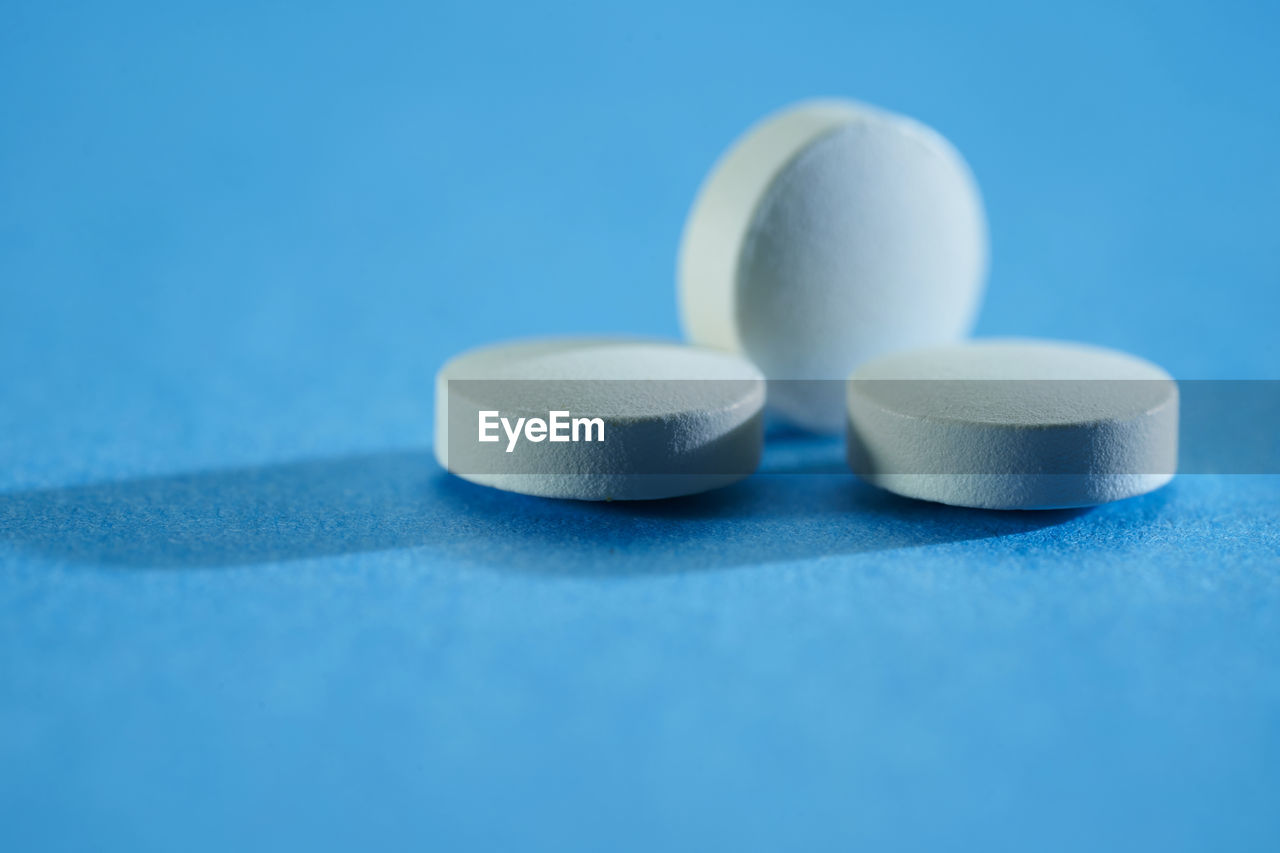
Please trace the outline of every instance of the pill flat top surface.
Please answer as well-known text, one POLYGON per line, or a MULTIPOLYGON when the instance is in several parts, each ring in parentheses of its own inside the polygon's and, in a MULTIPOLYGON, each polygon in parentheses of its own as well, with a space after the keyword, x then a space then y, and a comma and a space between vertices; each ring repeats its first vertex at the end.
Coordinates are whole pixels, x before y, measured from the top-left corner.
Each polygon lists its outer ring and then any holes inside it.
POLYGON ((753 472, 761 454, 764 381, 758 370, 744 360, 730 354, 664 342, 588 338, 528 341, 502 344, 468 352, 448 362, 437 375, 436 456, 448 470, 474 482, 540 496, 585 499, 651 499, 694 493, 735 481, 753 472), (555 432, 553 415, 566 425, 562 433, 555 432), (576 420, 586 431, 584 439, 573 425, 576 420), (598 433, 584 422, 598 419, 598 433))
POLYGON ((1178 393, 1176 384, 1163 369, 1134 356, 1087 345, 1023 340, 997 340, 931 348, 882 357, 856 370, 848 385, 849 461, 855 470, 871 482, 902 495, 958 505, 990 508, 1027 509, 1085 506, 1146 493, 1170 480, 1177 463, 1178 393))
POLYGON ((1177 392, 1170 376, 1157 365, 1124 353, 1088 345, 1011 339, 916 350, 883 357, 865 365, 854 373, 850 394, 908 416, 1026 427, 1129 420, 1167 403, 1177 392))
MULTIPOLYGON (((762 379, 759 371, 739 357, 711 350, 658 341, 599 338, 571 338, 519 341, 471 350, 449 361, 439 372, 438 381, 504 381, 489 388, 501 391, 510 405, 538 407, 549 401, 581 413, 631 419, 660 417, 738 405, 745 387, 736 383, 759 383, 762 379)), ((485 384, 470 384, 468 392, 483 391, 485 384)))
POLYGON ((483 379, 650 380, 716 379, 759 379, 759 372, 740 359, 715 351, 666 342, 640 339, 584 338, 549 338, 499 344, 468 351, 447 362, 443 370, 451 378, 483 379))

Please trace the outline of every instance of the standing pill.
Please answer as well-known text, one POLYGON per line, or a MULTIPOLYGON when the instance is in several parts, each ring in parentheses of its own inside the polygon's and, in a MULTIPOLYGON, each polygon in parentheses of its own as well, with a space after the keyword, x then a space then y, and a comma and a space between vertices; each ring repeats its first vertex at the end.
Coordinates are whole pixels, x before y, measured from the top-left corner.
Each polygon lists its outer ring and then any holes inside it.
POLYGON ((680 316, 687 336, 697 343, 747 355, 771 381, 770 404, 791 421, 817 431, 837 432, 843 423, 843 381, 861 361, 890 351, 949 342, 963 338, 972 329, 983 288, 987 262, 987 228, 977 186, 964 160, 940 134, 911 119, 850 101, 804 101, 763 120, 735 142, 714 168, 697 196, 684 229, 678 267, 680 316))

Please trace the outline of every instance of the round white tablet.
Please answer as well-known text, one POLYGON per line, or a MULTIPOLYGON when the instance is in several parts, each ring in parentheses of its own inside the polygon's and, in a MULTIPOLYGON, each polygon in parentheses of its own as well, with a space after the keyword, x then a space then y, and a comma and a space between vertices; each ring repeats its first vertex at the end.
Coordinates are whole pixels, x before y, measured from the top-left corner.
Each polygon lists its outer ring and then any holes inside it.
POLYGON ((1146 493, 1170 481, 1177 465, 1179 395, 1175 380, 1154 364, 1117 351, 1077 344, 1026 340, 989 340, 903 352, 869 361, 852 374, 847 390, 850 466, 868 481, 900 495, 962 506, 1001 509, 1032 509, 1088 506, 1146 493))
POLYGON ((941 135, 917 121, 850 101, 805 101, 769 117, 747 131, 718 162, 700 190, 685 225, 678 266, 680 315, 686 336, 696 343, 745 354, 770 378, 770 404, 791 421, 813 430, 835 432, 843 426, 843 385, 851 370, 864 360, 889 351, 956 341, 970 333, 984 286, 987 263, 987 227, 978 188, 964 160, 941 135))
POLYGON ((685 345, 637 340, 553 339, 501 344, 464 353, 445 364, 437 374, 435 452, 441 466, 469 481, 523 494, 589 500, 658 499, 701 492, 740 480, 757 469, 762 449, 764 380, 758 370, 739 356, 685 345))

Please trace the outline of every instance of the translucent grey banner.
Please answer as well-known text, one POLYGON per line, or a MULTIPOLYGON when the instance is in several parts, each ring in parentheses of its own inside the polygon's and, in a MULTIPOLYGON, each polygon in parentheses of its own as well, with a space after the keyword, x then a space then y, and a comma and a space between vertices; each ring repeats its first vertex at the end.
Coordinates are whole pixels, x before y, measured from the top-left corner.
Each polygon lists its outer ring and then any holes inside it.
MULTIPOLYGON (((720 419, 719 430, 682 430, 683 411, 728 411, 752 383, 741 380, 519 380, 450 380, 437 390, 437 451, 445 450, 448 468, 462 474, 502 474, 567 475, 620 466, 654 475, 743 475, 749 470, 725 470, 725 454, 714 452, 716 443, 749 441, 764 432, 764 417, 740 413, 720 419)), ((1177 448, 1167 459, 1136 459, 1125 473, 1145 476, 1171 473, 1198 474, 1280 474, 1280 380, 1185 380, 1177 382, 1177 448)), ((1141 412, 1148 399, 1155 400, 1164 382, 1107 380, 861 380, 853 384, 876 398, 889 398, 920 416, 963 423, 968 414, 935 409, 937 400, 997 399, 1025 402, 1031 412, 1045 412, 1042 422, 1016 428, 1041 432, 1049 445, 1061 446, 1063 434, 1080 428, 1079 412, 1123 401, 1131 412, 1141 412)), ((926 466, 916 462, 876 473, 907 474, 1090 474, 1095 449, 1083 445, 1075 452, 1010 459, 981 454, 926 466)), ((850 381, 774 380, 766 383, 769 398, 843 400, 850 394, 850 381)), ((851 453, 851 468, 859 470, 859 453, 851 453)))

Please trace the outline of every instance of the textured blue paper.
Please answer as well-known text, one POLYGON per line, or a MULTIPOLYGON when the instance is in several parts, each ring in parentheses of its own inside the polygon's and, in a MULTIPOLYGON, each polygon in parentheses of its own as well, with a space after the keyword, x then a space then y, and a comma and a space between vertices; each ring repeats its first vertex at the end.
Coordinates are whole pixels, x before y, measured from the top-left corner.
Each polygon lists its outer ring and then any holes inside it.
POLYGON ((1280 840, 1280 477, 1181 477, 1161 493, 1088 512, 985 513, 896 500, 841 474, 840 446, 775 430, 763 473, 721 493, 644 506, 545 502, 476 488, 443 475, 428 455, 433 371, 460 348, 516 336, 617 331, 675 337, 673 253, 696 184, 727 141, 762 113, 807 94, 849 94, 920 117, 951 137, 971 161, 989 204, 995 265, 979 332, 1079 339, 1137 352, 1184 378, 1278 378, 1280 31, 1273 10, 1217 3, 770 5, 658 3, 639 6, 218 4, 200 12, 164 4, 18 4, 0 32, 0 849, 797 849, 1277 850, 1280 840))

